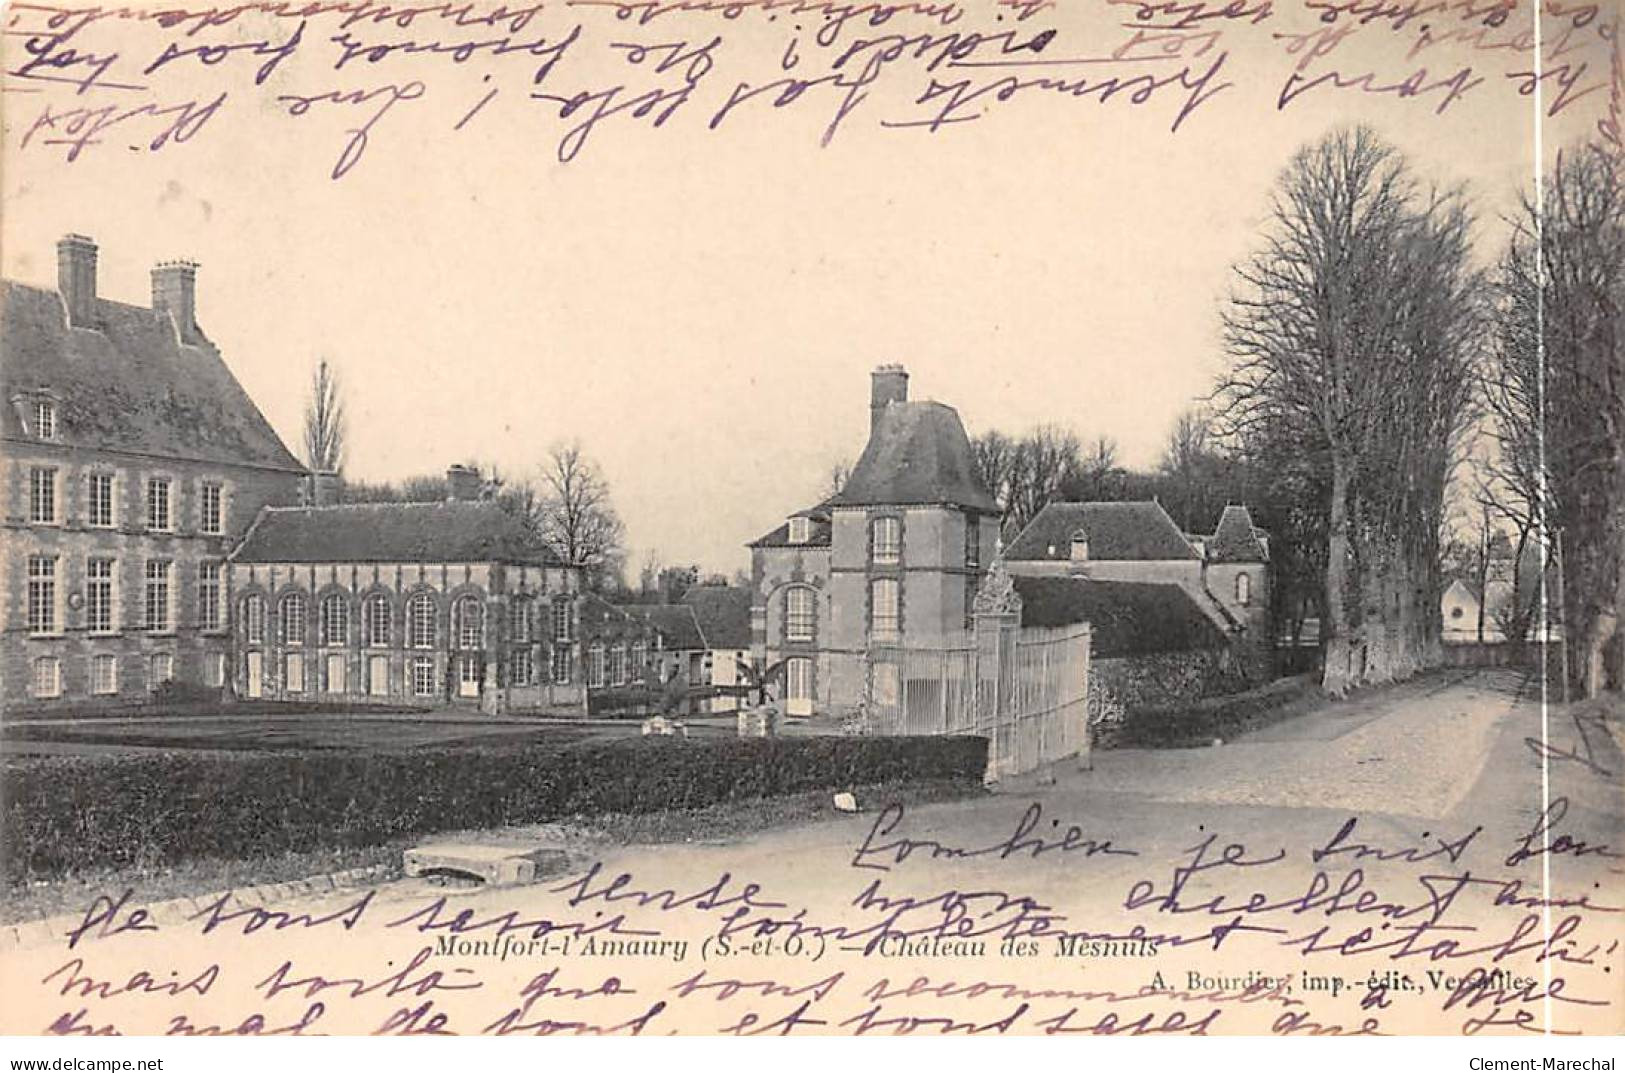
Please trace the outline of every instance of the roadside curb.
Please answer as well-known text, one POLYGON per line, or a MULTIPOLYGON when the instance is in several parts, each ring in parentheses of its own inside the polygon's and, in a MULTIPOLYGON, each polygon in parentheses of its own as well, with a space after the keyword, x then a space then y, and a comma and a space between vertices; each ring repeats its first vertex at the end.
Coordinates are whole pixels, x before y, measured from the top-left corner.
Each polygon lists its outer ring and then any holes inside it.
MULTIPOLYGON (((267 909, 295 899, 320 896, 384 881, 400 875, 398 863, 386 862, 306 878, 185 896, 136 906, 145 910, 149 919, 160 925, 183 925, 223 898, 233 898, 245 908, 267 909)), ((85 917, 81 912, 0 925, 0 954, 23 950, 65 941, 85 917)))

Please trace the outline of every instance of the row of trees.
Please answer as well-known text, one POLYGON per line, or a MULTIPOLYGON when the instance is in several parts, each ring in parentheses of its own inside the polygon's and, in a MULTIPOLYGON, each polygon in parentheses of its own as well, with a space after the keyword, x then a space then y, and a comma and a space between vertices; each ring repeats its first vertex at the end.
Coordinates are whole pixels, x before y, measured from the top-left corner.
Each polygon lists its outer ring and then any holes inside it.
MULTIPOLYGON (((1276 489, 1295 489, 1305 513, 1287 533, 1324 550, 1321 620, 1326 639, 1324 685, 1332 692, 1403 676, 1440 658, 1441 543, 1446 531, 1447 490, 1455 476, 1475 482, 1478 501, 1513 525, 1517 562, 1528 541, 1560 538, 1565 555, 1561 607, 1577 689, 1591 692, 1619 670, 1618 608, 1625 597, 1625 408, 1619 330, 1625 251, 1618 157, 1596 145, 1566 156, 1546 183, 1544 197, 1527 199, 1506 252, 1493 272, 1474 266, 1472 212, 1462 192, 1426 185, 1397 152, 1364 127, 1334 133, 1297 153, 1279 181, 1260 248, 1237 268, 1238 283, 1223 317, 1230 364, 1217 392, 1222 433, 1233 452, 1276 489), (1492 442, 1462 471, 1469 435, 1488 428, 1492 442)), ((1491 532, 1485 516, 1480 557, 1488 559, 1491 532)))
POLYGON ((1481 477, 1481 500, 1512 524, 1520 550, 1530 538, 1551 546, 1560 565, 1561 592, 1542 574, 1542 603, 1558 607, 1567 640, 1572 688, 1589 696, 1606 684, 1619 689, 1625 674, 1625 639, 1619 620, 1625 604, 1625 346, 1625 197, 1619 151, 1596 142, 1564 153, 1536 195, 1526 196, 1511 239, 1499 262, 1490 355, 1481 395, 1494 444, 1481 477))

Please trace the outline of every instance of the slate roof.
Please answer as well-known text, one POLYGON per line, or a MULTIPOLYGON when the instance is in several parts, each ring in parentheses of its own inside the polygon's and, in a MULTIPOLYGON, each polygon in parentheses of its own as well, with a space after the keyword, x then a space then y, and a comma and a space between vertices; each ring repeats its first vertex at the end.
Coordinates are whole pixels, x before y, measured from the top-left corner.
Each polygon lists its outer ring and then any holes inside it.
POLYGON ((232 557, 239 562, 342 562, 461 563, 490 562, 559 563, 557 555, 532 543, 519 521, 494 502, 459 500, 428 503, 383 503, 349 504, 318 508, 265 507, 232 557))
POLYGON ((1054 627, 1087 622, 1092 626, 1094 655, 1105 658, 1222 647, 1229 641, 1182 587, 1176 584, 1116 581, 1071 577, 1039 577, 1015 575, 1012 580, 1022 601, 1022 625, 1034 627, 1054 627))
POLYGON ((18 394, 47 390, 58 400, 59 437, 66 446, 135 452, 162 457, 304 472, 236 379, 212 343, 182 344, 168 315, 150 309, 97 298, 95 312, 100 330, 68 328, 64 303, 55 291, 3 280, 0 304, 0 436, 24 439, 28 434, 12 401, 18 394))
POLYGON ((682 601, 691 608, 708 649, 747 649, 751 647, 751 592, 745 588, 734 586, 708 585, 689 588, 682 601))
POLYGON ((1128 502, 1050 503, 1043 508, 1014 539, 1004 553, 1007 560, 1069 560, 1073 533, 1081 529, 1088 535, 1090 560, 1166 560, 1199 559, 1199 554, 1157 502, 1128 502))
MULTIPOLYGON (((747 547, 830 547, 832 528, 828 517, 813 516, 809 529, 809 539, 799 543, 792 542, 789 538, 789 521, 784 523, 748 544, 747 547)), ((804 511, 797 515, 809 513, 804 511)))
POLYGON ((999 510, 993 498, 974 473, 970 442, 956 411, 947 405, 928 401, 892 403, 883 410, 866 447, 841 491, 829 501, 832 506, 913 505, 945 505, 991 513, 999 510))
POLYGON ((701 650, 708 648, 692 609, 684 604, 670 605, 620 605, 620 609, 635 618, 640 618, 664 636, 667 649, 688 651, 701 650))
POLYGON ((1247 508, 1239 505, 1228 505, 1224 509, 1214 534, 1206 542, 1207 561, 1215 563, 1262 563, 1268 560, 1267 551, 1258 538, 1247 508))

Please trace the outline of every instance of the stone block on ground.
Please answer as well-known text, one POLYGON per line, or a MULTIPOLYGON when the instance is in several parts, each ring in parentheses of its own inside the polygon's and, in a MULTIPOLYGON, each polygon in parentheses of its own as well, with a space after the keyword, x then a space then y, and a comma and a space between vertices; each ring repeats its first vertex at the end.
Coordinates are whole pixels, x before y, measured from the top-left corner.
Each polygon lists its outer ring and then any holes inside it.
POLYGON ((403 855, 403 870, 408 877, 418 877, 437 873, 473 876, 492 886, 524 884, 563 870, 569 860, 564 850, 511 845, 486 845, 467 843, 436 843, 407 849, 403 855))

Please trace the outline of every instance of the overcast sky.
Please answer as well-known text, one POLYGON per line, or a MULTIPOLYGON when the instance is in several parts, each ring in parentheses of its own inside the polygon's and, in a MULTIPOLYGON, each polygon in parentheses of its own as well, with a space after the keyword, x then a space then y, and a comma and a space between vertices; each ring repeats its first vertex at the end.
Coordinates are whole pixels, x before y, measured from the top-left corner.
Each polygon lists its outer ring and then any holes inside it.
MULTIPOLYGON (((151 153, 100 147, 71 164, 36 146, 7 160, 3 261, 6 277, 54 285, 54 240, 66 230, 90 234, 101 244, 101 294, 145 305, 151 263, 176 256, 199 260, 199 320, 274 426, 295 450, 310 366, 325 356, 343 376, 349 415, 347 475, 366 480, 401 478, 468 458, 523 472, 560 439, 579 438, 603 466, 628 529, 633 573, 646 552, 726 571, 746 564, 744 544, 820 494, 830 462, 860 453, 867 430, 868 371, 879 362, 905 363, 913 395, 954 404, 972 433, 1052 422, 1117 439, 1128 465, 1151 466, 1176 415, 1206 390, 1221 360, 1215 327, 1229 267, 1254 244, 1271 182, 1294 148, 1340 121, 1369 121, 1438 181, 1467 181, 1481 200, 1487 239, 1502 240, 1497 217, 1531 173, 1533 109, 1504 76, 1522 62, 1515 52, 1429 51, 1436 70, 1477 63, 1490 81, 1434 116, 1437 99, 1316 90, 1278 111, 1274 100, 1290 64, 1265 32, 1227 30, 1227 88, 1170 134, 1174 102, 1012 101, 997 117, 929 134, 849 120, 826 149, 817 144, 828 108, 738 115, 709 132, 697 110, 653 131, 645 122, 603 127, 569 165, 553 159, 559 121, 506 97, 451 140, 445 132, 473 99, 478 75, 458 69, 443 99, 404 105, 377 128, 363 160, 338 183, 326 174, 348 120, 297 126, 235 82, 227 111, 187 144, 151 153)), ((1341 66, 1396 69, 1393 36, 1348 43, 1341 66)), ((39 95, 9 93, 6 151, 12 154, 39 95)), ((1606 92, 1568 110, 1552 145, 1594 121, 1606 92)), ((756 32, 763 56, 776 56, 783 37, 763 23, 756 32)), ((1093 24, 1106 41, 1116 17, 1093 24)))

